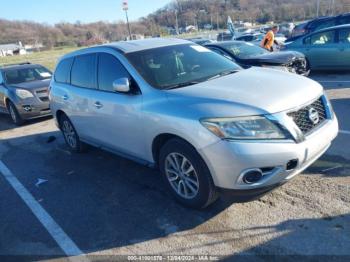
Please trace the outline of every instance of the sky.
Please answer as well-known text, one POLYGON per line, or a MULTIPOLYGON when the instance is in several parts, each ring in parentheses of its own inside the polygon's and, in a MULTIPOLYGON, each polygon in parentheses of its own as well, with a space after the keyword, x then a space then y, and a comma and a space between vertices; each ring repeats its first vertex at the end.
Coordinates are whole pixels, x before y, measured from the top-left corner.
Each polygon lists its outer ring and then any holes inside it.
MULTIPOLYGON (((18 0, 14 1, 1 1, 0 8, 0 18, 11 20, 29 20, 42 23, 54 24, 61 22, 72 22, 81 21, 82 23, 86 23, 100 21, 107 21, 112 22, 120 20, 125 20, 125 13, 122 9, 122 0, 40 0, 18 0)), ((129 9, 128 13, 130 21, 134 21, 141 17, 146 16, 156 10, 165 6, 171 0, 128 0, 129 5, 129 9)))

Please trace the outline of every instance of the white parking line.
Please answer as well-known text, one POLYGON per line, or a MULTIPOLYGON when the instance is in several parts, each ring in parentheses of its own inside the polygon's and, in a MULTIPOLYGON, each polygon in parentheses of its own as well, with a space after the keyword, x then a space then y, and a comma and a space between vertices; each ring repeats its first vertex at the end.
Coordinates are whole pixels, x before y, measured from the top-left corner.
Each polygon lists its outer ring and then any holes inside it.
POLYGON ((350 131, 342 130, 340 130, 339 133, 344 134, 350 135, 350 131))
POLYGON ((84 254, 77 246, 68 236, 63 230, 45 210, 35 199, 29 192, 12 173, 0 159, 0 172, 25 203, 36 217, 47 230, 52 237, 64 252, 68 256, 80 256, 84 254))

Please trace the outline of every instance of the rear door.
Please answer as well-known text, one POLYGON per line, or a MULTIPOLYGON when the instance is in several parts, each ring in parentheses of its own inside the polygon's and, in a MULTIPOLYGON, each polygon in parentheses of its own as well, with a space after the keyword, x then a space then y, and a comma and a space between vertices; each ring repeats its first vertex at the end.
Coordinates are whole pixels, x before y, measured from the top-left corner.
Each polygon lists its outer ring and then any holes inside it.
POLYGON ((305 50, 305 54, 310 63, 312 69, 328 69, 333 67, 337 65, 338 45, 336 42, 336 30, 329 30, 318 33, 315 33, 308 37, 304 39, 305 50))
POLYGON ((349 70, 350 70, 350 26, 349 28, 345 28, 341 29, 338 30, 339 34, 338 47, 339 52, 338 57, 338 62, 340 69, 349 70))
POLYGON ((92 105, 91 110, 93 111, 92 115, 96 115, 93 121, 94 126, 93 131, 98 135, 99 139, 104 146, 113 150, 121 152, 128 155, 136 156, 142 159, 142 154, 144 147, 144 124, 140 114, 142 107, 142 95, 136 83, 117 57, 110 53, 102 52, 98 54, 98 67, 97 72, 98 86, 98 90, 91 101, 92 105), (130 80, 131 90, 129 93, 119 93, 114 91, 113 86, 113 82, 121 78, 126 78, 130 80))
POLYGON ((71 84, 68 92, 64 94, 64 98, 67 102, 68 106, 66 108, 69 113, 69 117, 73 123, 80 137, 90 142, 98 144, 99 138, 95 131, 95 124, 99 116, 95 110, 95 98, 98 94, 97 85, 97 73, 96 69, 97 65, 97 53, 90 53, 88 54, 80 55, 75 57, 74 60, 71 71, 71 84))

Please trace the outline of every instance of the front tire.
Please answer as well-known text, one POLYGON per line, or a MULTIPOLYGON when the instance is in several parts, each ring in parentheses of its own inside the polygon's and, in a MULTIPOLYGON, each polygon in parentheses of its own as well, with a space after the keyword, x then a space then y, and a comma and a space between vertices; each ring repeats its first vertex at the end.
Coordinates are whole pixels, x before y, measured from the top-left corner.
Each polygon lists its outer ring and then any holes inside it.
POLYGON ((15 105, 10 101, 9 101, 7 105, 8 111, 12 120, 14 124, 18 126, 22 125, 24 121, 23 120, 18 112, 18 111, 15 105))
POLYGON ((169 190, 177 201, 188 207, 199 209, 205 208, 217 200, 218 196, 218 193, 213 181, 209 170, 204 161, 195 149, 188 143, 180 139, 171 139, 161 148, 159 160, 159 167, 166 184, 169 190))
POLYGON ((67 145, 68 145, 69 149, 74 152, 79 153, 83 152, 85 150, 85 146, 83 142, 81 142, 79 137, 72 123, 67 116, 63 114, 59 119, 60 127, 61 130, 67 145))

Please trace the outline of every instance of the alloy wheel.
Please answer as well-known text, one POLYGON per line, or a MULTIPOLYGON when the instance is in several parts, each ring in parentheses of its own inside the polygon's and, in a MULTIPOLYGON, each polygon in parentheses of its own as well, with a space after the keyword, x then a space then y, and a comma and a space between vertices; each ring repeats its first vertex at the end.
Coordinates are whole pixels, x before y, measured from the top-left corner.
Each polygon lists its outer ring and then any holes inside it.
POLYGON ((77 139, 75 131, 73 127, 69 121, 65 120, 63 121, 62 130, 68 144, 71 148, 76 148, 77 144, 77 139))
POLYGON ((192 199, 196 197, 199 191, 199 181, 198 176, 195 169, 190 161, 184 156, 178 153, 171 153, 166 157, 165 162, 165 172, 168 180, 170 184, 177 194, 183 198, 188 199, 192 199))

